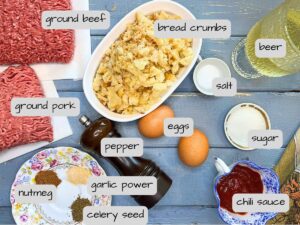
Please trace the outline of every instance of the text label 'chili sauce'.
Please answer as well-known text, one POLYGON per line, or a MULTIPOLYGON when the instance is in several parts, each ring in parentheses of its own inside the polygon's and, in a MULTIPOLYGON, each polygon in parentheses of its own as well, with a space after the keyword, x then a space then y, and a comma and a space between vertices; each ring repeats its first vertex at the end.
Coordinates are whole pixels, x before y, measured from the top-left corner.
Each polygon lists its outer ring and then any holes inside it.
POLYGON ((217 185, 217 190, 220 200, 220 206, 230 212, 242 215, 246 213, 237 213, 233 211, 232 204, 232 199, 234 194, 241 194, 263 193, 263 185, 262 180, 260 174, 256 171, 246 166, 238 164, 232 170, 228 175, 221 177, 217 185))

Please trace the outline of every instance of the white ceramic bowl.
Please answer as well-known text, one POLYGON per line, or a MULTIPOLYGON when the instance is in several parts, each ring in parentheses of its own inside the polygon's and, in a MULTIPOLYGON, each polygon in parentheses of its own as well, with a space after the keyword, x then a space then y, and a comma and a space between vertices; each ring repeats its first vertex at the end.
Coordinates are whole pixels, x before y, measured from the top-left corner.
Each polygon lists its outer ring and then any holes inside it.
POLYGON ((216 58, 208 58, 201 60, 197 65, 194 70, 193 76, 193 80, 196 87, 201 93, 208 95, 213 95, 213 79, 210 77, 208 77, 212 74, 206 74, 202 73, 201 75, 200 70, 204 68, 203 67, 208 65, 215 68, 215 69, 220 71, 221 73, 219 77, 214 77, 217 78, 231 78, 231 72, 228 66, 223 60, 216 58), (198 81, 198 78, 201 76, 206 76, 208 80, 207 82, 211 83, 210 87, 208 88, 203 87, 198 81))
POLYGON ((107 49, 113 44, 115 40, 119 38, 120 34, 124 32, 127 24, 134 22, 135 18, 136 12, 140 12, 144 14, 150 14, 159 11, 166 11, 178 15, 184 19, 196 19, 192 13, 187 9, 181 5, 175 2, 168 0, 155 0, 144 4, 136 8, 130 12, 121 20, 116 24, 113 28, 105 37, 97 47, 93 53, 86 70, 84 75, 83 82, 83 87, 85 95, 88 101, 95 110, 103 116, 111 120, 119 122, 124 122, 133 121, 138 119, 144 116, 149 113, 155 109, 165 101, 174 91, 180 84, 189 73, 193 67, 195 63, 200 52, 202 43, 202 39, 193 39, 193 45, 194 57, 190 65, 183 69, 178 76, 177 80, 161 98, 161 100, 155 104, 144 114, 123 115, 111 111, 98 100, 96 96, 92 86, 94 77, 99 64, 107 49))
MULTIPOLYGON (((251 108, 257 110, 257 112, 259 112, 262 117, 264 121, 264 129, 270 130, 271 128, 271 124, 270 119, 266 111, 261 107, 253 103, 242 103, 235 106, 230 110, 226 116, 224 123, 224 128, 225 134, 229 142, 235 147, 241 150, 253 150, 256 148, 252 148, 245 144, 244 145, 240 143, 240 140, 235 137, 231 136, 229 132, 228 131, 229 127, 228 126, 228 122, 230 118, 234 113, 244 108, 251 108)), ((243 119, 246 121, 247 120, 249 120, 249 117, 245 116, 243 119)), ((242 123, 238 123, 242 125, 239 126, 243 126, 242 123)), ((250 118, 251 122, 254 122, 251 120, 250 118)), ((255 128, 254 128, 255 130, 257 129, 255 128)))

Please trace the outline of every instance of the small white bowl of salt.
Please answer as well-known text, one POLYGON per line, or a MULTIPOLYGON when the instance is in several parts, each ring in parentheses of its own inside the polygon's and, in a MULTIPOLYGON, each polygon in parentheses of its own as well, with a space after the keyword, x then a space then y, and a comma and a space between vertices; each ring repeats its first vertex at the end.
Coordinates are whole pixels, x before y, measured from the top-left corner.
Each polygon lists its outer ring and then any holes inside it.
POLYGON ((221 78, 230 78, 231 74, 230 70, 228 66, 224 61, 217 58, 208 58, 204 59, 200 59, 200 61, 197 65, 194 70, 193 76, 193 80, 196 87, 201 93, 208 95, 213 95, 213 83, 214 79, 221 78))

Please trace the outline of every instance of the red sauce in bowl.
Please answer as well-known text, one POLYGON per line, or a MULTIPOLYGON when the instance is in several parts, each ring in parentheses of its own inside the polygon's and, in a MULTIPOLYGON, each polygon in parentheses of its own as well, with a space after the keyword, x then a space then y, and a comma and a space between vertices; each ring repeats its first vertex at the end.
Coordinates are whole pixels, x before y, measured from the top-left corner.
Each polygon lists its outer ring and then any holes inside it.
POLYGON ((220 206, 230 212, 242 215, 246 213, 237 213, 233 211, 232 206, 232 198, 234 194, 251 193, 263 193, 263 185, 260 174, 256 171, 252 169, 245 165, 237 164, 228 175, 221 177, 217 185, 217 190, 220 200, 220 206))

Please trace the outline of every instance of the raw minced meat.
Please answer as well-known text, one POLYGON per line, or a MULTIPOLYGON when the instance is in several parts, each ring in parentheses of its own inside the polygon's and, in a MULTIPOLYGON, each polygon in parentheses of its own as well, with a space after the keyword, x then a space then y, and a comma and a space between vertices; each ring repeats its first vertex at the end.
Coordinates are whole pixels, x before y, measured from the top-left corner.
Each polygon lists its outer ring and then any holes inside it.
POLYGON ((51 119, 48 117, 15 117, 11 115, 10 107, 12 98, 15 97, 44 97, 43 90, 37 77, 34 71, 28 66, 23 65, 23 66, 12 67, 7 68, 4 72, 0 73, 0 151, 14 146, 31 143, 42 141, 47 141, 51 142, 53 139, 53 129, 51 123, 51 119))
POLYGON ((0 64, 21 64, 44 63, 54 62, 59 63, 67 63, 71 61, 74 53, 74 30, 47 30, 42 28, 41 21, 41 16, 43 11, 52 10, 71 10, 71 5, 70 0, 0 0, 0 64))

